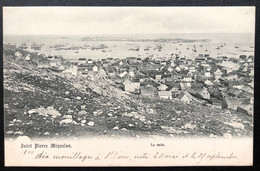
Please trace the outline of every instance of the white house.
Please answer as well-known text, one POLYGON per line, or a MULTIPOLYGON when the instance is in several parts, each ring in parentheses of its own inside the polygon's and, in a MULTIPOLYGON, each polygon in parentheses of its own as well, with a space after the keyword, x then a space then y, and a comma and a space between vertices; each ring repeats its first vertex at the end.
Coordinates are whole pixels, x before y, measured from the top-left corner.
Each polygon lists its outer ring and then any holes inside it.
POLYGON ((133 93, 139 93, 140 85, 140 83, 138 82, 131 82, 131 81, 127 79, 128 80, 126 80, 123 82, 124 88, 125 91, 133 93))
POLYGON ((203 87, 203 88, 197 91, 197 94, 201 97, 205 99, 210 99, 210 94, 207 90, 207 88, 203 87))
POLYGON ((31 59, 29 53, 25 58, 25 60, 29 61, 31 59))
POLYGON ((160 99, 172 99, 172 95, 171 91, 158 91, 158 95, 160 99))
POLYGON ((21 58, 23 56, 21 52, 19 52, 19 51, 15 53, 15 56, 21 58))

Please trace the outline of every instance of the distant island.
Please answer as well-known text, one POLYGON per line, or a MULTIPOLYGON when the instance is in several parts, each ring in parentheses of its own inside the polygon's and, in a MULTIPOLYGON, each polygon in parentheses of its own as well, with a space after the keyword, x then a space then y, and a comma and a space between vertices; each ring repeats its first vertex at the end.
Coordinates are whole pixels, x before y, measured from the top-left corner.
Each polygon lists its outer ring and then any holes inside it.
POLYGON ((139 42, 161 42, 168 43, 166 42, 175 43, 193 43, 197 42, 202 43, 207 43, 211 41, 211 39, 180 39, 182 38, 168 39, 163 38, 157 39, 142 39, 134 38, 125 37, 127 38, 119 37, 84 37, 80 40, 85 41, 122 41, 139 42))

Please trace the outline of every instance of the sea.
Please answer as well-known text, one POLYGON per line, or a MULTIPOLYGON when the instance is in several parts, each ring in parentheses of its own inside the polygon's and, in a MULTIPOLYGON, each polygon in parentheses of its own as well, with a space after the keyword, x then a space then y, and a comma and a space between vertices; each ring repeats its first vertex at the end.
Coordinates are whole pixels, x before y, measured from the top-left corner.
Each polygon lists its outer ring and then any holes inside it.
POLYGON ((253 33, 213 33, 185 34, 147 34, 125 35, 70 35, 4 35, 3 40, 4 44, 12 44, 19 46, 23 43, 27 44, 28 48, 27 50, 31 52, 36 52, 39 54, 43 54, 47 56, 60 55, 69 60, 76 60, 79 58, 84 58, 98 60, 105 58, 118 58, 122 59, 128 57, 141 57, 139 58, 153 57, 157 58, 164 57, 171 57, 172 54, 179 54, 179 56, 193 59, 201 54, 208 54, 214 58, 218 56, 224 56, 237 58, 241 55, 254 55, 254 39, 255 37, 253 33), (201 41, 182 43, 178 42, 163 42, 153 41, 161 39, 177 39, 200 40, 210 40, 206 42, 201 41), (63 47, 84 47, 84 49, 59 50, 52 47, 56 45, 60 45, 63 47), (35 50, 30 47, 34 44, 41 45, 41 50, 35 50), (93 47, 97 47, 102 44, 108 48, 102 49, 93 49, 93 47), (160 51, 156 48, 159 44, 162 48, 160 51), (141 39, 150 40, 152 41, 137 41, 141 39), (92 39, 87 40, 82 39, 87 37, 92 39), (130 50, 139 48, 139 51, 130 50), (193 52, 195 48, 197 52, 193 52), (124 42, 119 40, 124 39, 124 42))

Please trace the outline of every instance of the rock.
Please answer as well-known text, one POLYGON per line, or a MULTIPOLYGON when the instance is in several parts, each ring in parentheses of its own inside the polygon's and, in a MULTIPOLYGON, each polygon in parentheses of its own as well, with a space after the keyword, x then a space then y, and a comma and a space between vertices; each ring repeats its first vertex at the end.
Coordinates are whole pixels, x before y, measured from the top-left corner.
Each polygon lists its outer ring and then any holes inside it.
POLYGON ((65 115, 61 118, 66 119, 72 119, 72 115, 65 115))
POLYGON ((225 133, 224 132, 223 137, 228 138, 232 138, 232 135, 229 133, 225 133))
POLYGON ((13 134, 15 132, 13 131, 7 131, 6 134, 13 134))
POLYGON ((82 124, 86 123, 86 120, 82 120, 81 123, 84 123, 82 124))
POLYGON ((81 126, 85 126, 85 124, 81 123, 81 126))
POLYGON ((176 111, 177 114, 181 114, 181 111, 176 111))
POLYGON ((46 108, 48 109, 46 109, 49 115, 50 115, 54 118, 55 118, 59 116, 61 116, 61 114, 55 109, 53 108, 55 107, 50 106, 48 107, 46 108))
POLYGON ((69 91, 65 91, 65 95, 69 95, 71 93, 69 91))
POLYGON ((50 135, 50 133, 49 132, 45 132, 44 135, 50 135))
POLYGON ((110 113, 106 114, 111 117, 114 115, 110 113))
POLYGON ((77 96, 76 98, 77 100, 81 100, 81 97, 77 96))
POLYGON ((102 110, 98 110, 93 112, 94 116, 98 116, 102 114, 102 110))
POLYGON ((59 123, 62 124, 68 124, 73 122, 73 120, 71 119, 64 119, 59 123))
POLYGON ((87 112, 85 111, 79 111, 79 113, 77 114, 82 115, 87 115, 87 112))
POLYGON ((29 113, 30 115, 34 113, 36 113, 38 112, 34 109, 32 109, 28 111, 28 115, 29 113))
POLYGON ((14 132, 14 135, 23 135, 24 134, 23 131, 18 131, 14 132))
POLYGON ((88 122, 89 127, 90 126, 94 126, 94 122, 93 121, 89 121, 91 122, 88 122))
POLYGON ((134 125, 130 123, 128 126, 130 127, 134 127, 134 125))
POLYGON ((68 113, 73 113, 74 111, 70 109, 69 108, 68 113))
POLYGON ((243 130, 244 129, 244 125, 240 123, 236 122, 229 123, 227 122, 223 122, 226 124, 238 129, 242 129, 243 130))
POLYGON ((120 130, 127 131, 127 129, 125 128, 123 128, 120 130))
POLYGON ((116 126, 112 129, 117 130, 120 128, 117 126, 116 126))
POLYGON ((197 128, 195 127, 197 126, 190 123, 186 123, 184 126, 184 128, 188 129, 186 128, 191 129, 197 128))
POLYGON ((217 138, 217 135, 212 134, 211 133, 209 137, 212 138, 217 138))

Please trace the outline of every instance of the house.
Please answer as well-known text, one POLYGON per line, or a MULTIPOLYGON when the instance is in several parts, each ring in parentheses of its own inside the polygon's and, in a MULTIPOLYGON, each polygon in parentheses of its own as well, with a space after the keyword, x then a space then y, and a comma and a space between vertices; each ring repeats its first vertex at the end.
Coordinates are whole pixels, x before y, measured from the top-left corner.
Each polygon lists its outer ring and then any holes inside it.
POLYGON ((217 80, 221 77, 223 73, 222 72, 218 67, 214 72, 213 70, 213 74, 216 80, 217 80))
POLYGON ((254 103, 254 98, 253 93, 247 92, 242 92, 237 96, 240 98, 245 98, 249 99, 249 103, 252 104, 254 103))
POLYGON ((207 89, 207 88, 204 87, 196 91, 196 95, 198 95, 198 96, 203 98, 206 99, 210 99, 210 94, 207 89))
POLYGON ((15 56, 21 58, 23 56, 21 52, 17 51, 15 54, 15 56))
POLYGON ((58 60, 52 60, 49 62, 51 67, 56 67, 58 64, 59 63, 58 60))
POLYGON ((179 83, 179 86, 180 90, 186 90, 191 88, 191 83, 181 83, 183 82, 179 83))
POLYGON ((229 95, 234 97, 238 97, 241 92, 242 94, 242 91, 238 89, 234 88, 230 88, 227 93, 229 95))
POLYGON ((87 62, 89 64, 93 64, 93 60, 92 59, 88 59, 87 62))
POLYGON ((160 91, 164 91, 169 87, 167 85, 163 84, 160 85, 156 88, 160 91))
POLYGON ((248 64, 249 63, 253 63, 254 61, 254 56, 253 55, 249 55, 247 59, 248 64))
POLYGON ((111 68, 107 69, 107 74, 110 78, 115 77, 116 77, 116 72, 114 68, 111 68))
POLYGON ((42 61, 38 63, 38 68, 48 68, 50 65, 48 60, 44 61, 42 61))
POLYGON ((168 67, 167 71, 172 72, 174 69, 172 67, 168 67))
POLYGON ((133 82, 127 79, 128 80, 126 80, 123 82, 124 90, 125 91, 132 93, 139 93, 140 86, 140 82, 133 82))
POLYGON ((240 102, 238 98, 236 97, 225 97, 222 103, 222 108, 224 109, 228 109, 237 110, 237 109, 240 104, 240 102))
POLYGON ((128 74, 129 74, 130 77, 134 77, 135 76, 135 72, 132 70, 130 70, 128 74))
POLYGON ((178 83, 174 83, 169 86, 172 86, 167 88, 169 89, 165 89, 170 91, 173 92, 179 91, 178 83))
POLYGON ((86 58, 79 58, 78 63, 80 64, 78 65, 83 64, 87 63, 87 62, 86 58))
POLYGON ((141 64, 142 62, 141 58, 132 57, 128 57, 127 60, 128 64, 132 65, 137 64, 141 64))
POLYGON ((175 69, 176 72, 180 72, 181 70, 182 69, 178 66, 176 66, 175 69))
POLYGON ((193 79, 189 76, 184 76, 183 79, 184 82, 191 82, 192 80, 193 79))
POLYGON ((246 55, 241 55, 240 54, 239 59, 246 61, 247 57, 246 55))
POLYGON ((228 85, 230 89, 231 88, 236 88, 240 89, 244 86, 243 85, 240 81, 229 81, 228 85))
POLYGON ((206 80, 205 82, 204 80, 204 84, 207 86, 213 86, 214 85, 210 80, 206 80))
POLYGON ((122 78, 128 75, 129 74, 125 71, 117 75, 120 77, 121 78, 122 78))
POLYGON ((150 97, 154 97, 155 95, 156 89, 153 85, 149 84, 145 86, 141 86, 140 88, 140 92, 142 96, 150 97))
POLYGON ((233 80, 238 80, 238 76, 237 73, 233 72, 228 74, 225 76, 226 79, 230 81, 233 80))
POLYGON ((194 73, 196 70, 195 66, 189 66, 189 71, 192 73, 194 73))
POLYGON ((192 96, 187 92, 180 92, 180 93, 177 97, 177 99, 185 103, 189 104, 192 100, 192 96))
POLYGON ((27 56, 26 54, 25 60, 29 61, 31 58, 29 54, 27 56))
POLYGON ((244 113, 249 115, 253 115, 253 105, 251 104, 246 104, 244 105, 239 105, 237 109, 238 112, 244 113))
POLYGON ((158 95, 160 99, 172 99, 172 95, 171 91, 158 91, 158 95))
POLYGON ((96 72, 98 72, 99 71, 99 67, 96 65, 93 66, 93 71, 96 72))

